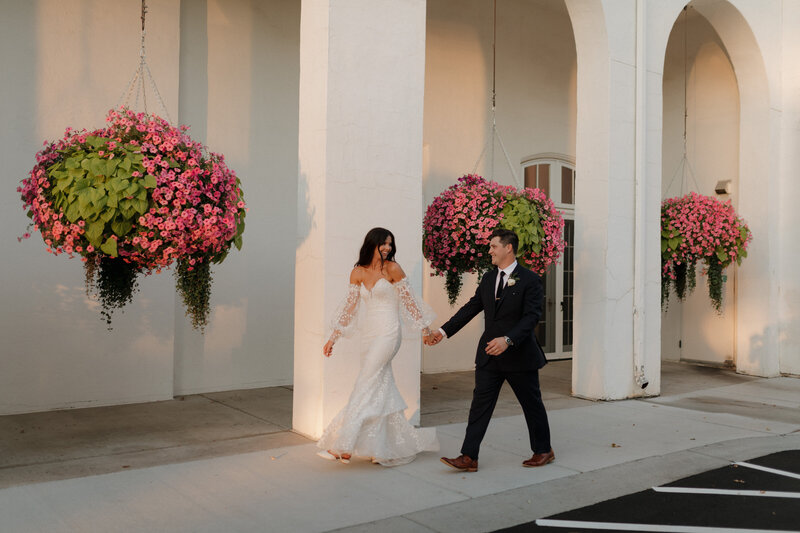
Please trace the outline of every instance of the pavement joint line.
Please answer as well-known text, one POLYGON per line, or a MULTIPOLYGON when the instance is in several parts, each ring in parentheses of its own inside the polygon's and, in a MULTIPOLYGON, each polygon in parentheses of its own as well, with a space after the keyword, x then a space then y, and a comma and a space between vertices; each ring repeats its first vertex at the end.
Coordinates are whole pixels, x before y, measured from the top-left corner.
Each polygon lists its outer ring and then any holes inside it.
MULTIPOLYGON (((730 413, 718 412, 705 412, 706 414, 703 418, 702 423, 745 430, 767 435, 785 435, 800 432, 800 429, 794 430, 788 433, 782 433, 771 430, 764 430, 747 428, 731 423, 726 423, 721 421, 706 419, 710 415, 728 415, 758 422, 762 422, 776 424, 784 424, 791 425, 791 422, 773 421, 767 421, 763 419, 755 418, 749 416, 730 413)), ((668 404, 664 404, 658 403, 659 407, 665 407, 679 411, 694 413, 699 413, 704 412, 668 404)), ((655 404, 655 402, 646 402, 655 404)))
POLYGON ((412 517, 404 515, 401 517, 415 524, 426 529, 430 530, 430 528, 425 524, 419 521, 415 520, 412 517))
POLYGON ((544 527, 575 528, 606 530, 686 533, 799 533, 795 530, 776 530, 696 526, 665 525, 659 524, 645 524, 610 522, 599 522, 549 519, 536 519, 536 525, 544 527))
MULTIPOLYGON (((753 429, 730 423, 724 423, 720 421, 712 420, 703 420, 703 424, 708 424, 725 427, 749 431, 756 433, 767 435, 784 435, 786 434, 770 430, 753 429)), ((758 421, 763 421, 763 419, 758 419, 750 417, 745 417, 741 415, 732 415, 735 416, 740 416, 749 420, 758 421)), ((696 412, 689 409, 677 408, 678 409, 682 409, 689 412, 696 412)), ((786 423, 784 422, 774 421, 773 423, 786 423)))
POLYGON ((780 498, 789 498, 800 499, 800 492, 777 491, 755 490, 742 490, 720 489, 706 488, 684 487, 673 487, 652 487, 652 491, 666 493, 693 494, 726 495, 731 496, 775 497, 780 498))
POLYGON ((210 397, 204 394, 197 395, 210 401, 221 405, 225 407, 242 413, 246 415, 261 421, 283 428, 283 430, 287 430, 292 429, 283 425, 258 416, 238 407, 235 407, 224 402, 210 397))
POLYGON ((800 479, 800 474, 772 468, 746 462, 733 462, 734 465, 742 466, 766 472, 780 475, 797 479, 800 479))
MULTIPOLYGON (((0 466, 0 471, 9 469, 48 465, 62 464, 66 464, 77 461, 81 461, 102 458, 110 458, 134 454, 139 454, 151 452, 157 452, 190 447, 194 445, 202 445, 202 443, 185 443, 161 447, 145 448, 105 454, 100 454, 83 456, 66 459, 14 464, 0 466)), ((261 437, 285 432, 285 430, 279 430, 272 432, 268 432, 225 438, 218 438, 213 442, 229 442, 256 437, 261 437)), ((280 448, 293 446, 291 443, 280 448)), ((261 451, 269 451, 267 450, 258 450, 261 451)))
MULTIPOLYGON (((434 481, 421 480, 418 476, 408 472, 402 471, 397 471, 400 475, 404 475, 410 478, 422 481, 428 484, 445 490, 459 496, 464 498, 458 501, 465 501, 475 498, 471 495, 456 488, 453 488, 442 482, 434 481)), ((461 474, 467 474, 464 472, 458 472, 452 470, 446 471, 448 476, 455 476, 461 474)), ((421 509, 424 510, 437 507, 435 505, 432 507, 421 509)))

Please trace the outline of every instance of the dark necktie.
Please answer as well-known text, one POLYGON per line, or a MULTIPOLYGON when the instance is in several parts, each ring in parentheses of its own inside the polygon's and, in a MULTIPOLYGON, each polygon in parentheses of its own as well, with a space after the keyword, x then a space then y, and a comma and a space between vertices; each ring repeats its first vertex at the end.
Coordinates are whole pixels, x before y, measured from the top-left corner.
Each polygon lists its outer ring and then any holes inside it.
POLYGON ((504 279, 505 273, 504 271, 500 271, 499 276, 499 282, 497 287, 496 296, 496 301, 498 301, 501 297, 504 287, 504 279))

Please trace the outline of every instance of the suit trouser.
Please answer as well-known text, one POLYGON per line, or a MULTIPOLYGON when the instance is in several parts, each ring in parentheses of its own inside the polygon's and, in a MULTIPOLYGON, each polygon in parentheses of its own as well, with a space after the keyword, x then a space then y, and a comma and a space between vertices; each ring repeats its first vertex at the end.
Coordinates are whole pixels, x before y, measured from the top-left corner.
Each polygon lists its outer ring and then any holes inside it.
POLYGON ((488 426, 504 381, 508 381, 523 410, 528 429, 531 448, 534 453, 545 453, 551 449, 549 425, 539 386, 538 370, 513 372, 499 370, 495 360, 490 360, 487 364, 475 370, 475 384, 466 433, 461 452, 473 459, 478 459, 480 445, 488 426))

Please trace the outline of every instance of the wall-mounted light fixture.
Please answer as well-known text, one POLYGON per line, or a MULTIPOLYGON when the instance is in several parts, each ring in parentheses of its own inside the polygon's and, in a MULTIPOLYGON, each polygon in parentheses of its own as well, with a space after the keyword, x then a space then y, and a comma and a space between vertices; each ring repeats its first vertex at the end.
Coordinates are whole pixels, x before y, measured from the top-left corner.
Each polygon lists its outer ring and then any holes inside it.
POLYGON ((715 187, 715 191, 717 195, 730 194, 731 190, 731 180, 721 180, 717 182, 715 187))

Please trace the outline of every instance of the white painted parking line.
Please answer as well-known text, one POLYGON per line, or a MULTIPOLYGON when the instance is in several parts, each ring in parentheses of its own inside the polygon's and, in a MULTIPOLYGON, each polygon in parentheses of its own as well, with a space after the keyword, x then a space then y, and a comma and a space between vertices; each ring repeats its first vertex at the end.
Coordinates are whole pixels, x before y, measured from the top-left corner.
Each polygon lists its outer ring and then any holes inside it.
POLYGON ((736 490, 722 489, 704 488, 682 487, 654 487, 651 489, 657 492, 673 493, 696 494, 726 495, 731 496, 753 496, 768 497, 791 498, 800 498, 800 492, 776 491, 754 490, 736 490))
POLYGON ((537 519, 535 525, 545 527, 574 528, 601 530, 632 531, 686 533, 798 533, 798 531, 733 528, 670 525, 605 522, 578 521, 572 520, 537 519))
POLYGON ((780 475, 797 479, 800 479, 800 474, 795 473, 777 469, 767 467, 745 462, 734 462, 735 465, 742 466, 749 468, 780 475))

